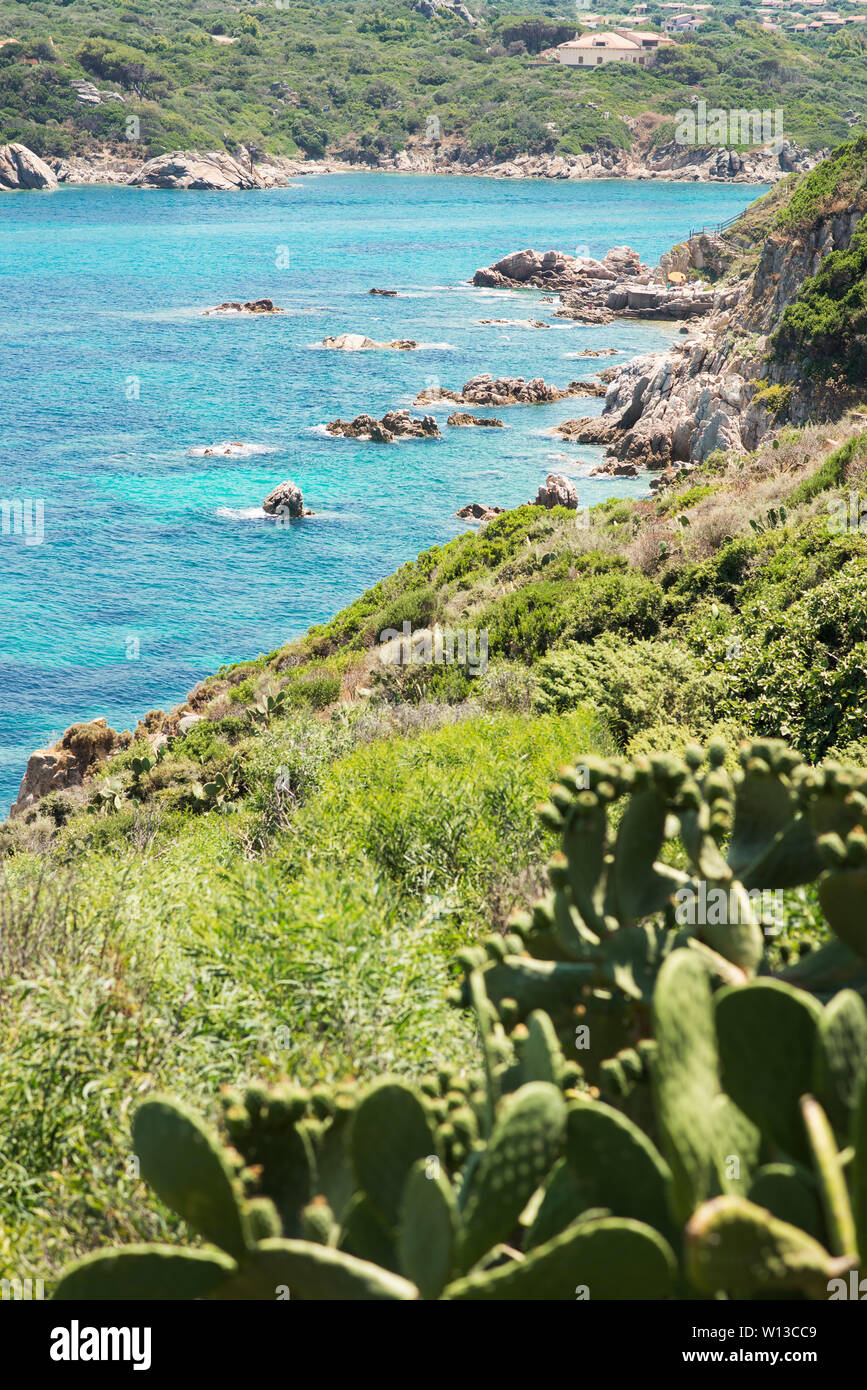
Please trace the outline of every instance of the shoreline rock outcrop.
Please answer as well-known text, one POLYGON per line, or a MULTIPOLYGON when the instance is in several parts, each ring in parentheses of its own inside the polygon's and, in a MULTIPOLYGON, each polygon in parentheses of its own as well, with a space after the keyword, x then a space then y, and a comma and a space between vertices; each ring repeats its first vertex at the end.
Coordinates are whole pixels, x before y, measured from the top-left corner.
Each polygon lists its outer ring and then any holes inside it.
POLYGON ((389 443, 398 438, 441 438, 440 431, 433 416, 413 417, 407 409, 389 411, 379 420, 369 414, 362 414, 349 421, 344 421, 338 418, 327 425, 326 430, 332 436, 367 440, 379 443, 389 443))
POLYGON ((637 142, 634 150, 594 150, 577 154, 520 154, 511 159, 498 161, 492 156, 477 158, 456 139, 433 148, 422 144, 408 147, 394 156, 382 156, 378 168, 420 173, 451 173, 474 177, 569 180, 610 179, 658 180, 662 182, 688 182, 774 184, 792 172, 812 169, 829 151, 813 153, 784 141, 778 149, 768 146, 740 152, 721 146, 685 146, 673 140, 657 147, 637 142))
MULTIPOLYGON (((608 384, 602 416, 564 421, 551 432, 571 442, 608 446, 600 472, 612 476, 636 476, 625 469, 629 465, 662 473, 669 468, 696 466, 717 450, 752 452, 766 435, 784 423, 799 425, 833 418, 849 401, 841 384, 805 372, 802 360, 785 361, 769 354, 773 332, 806 279, 815 275, 827 254, 846 249, 865 211, 852 205, 829 213, 819 212, 810 224, 796 230, 771 228, 764 236, 754 269, 715 297, 715 307, 683 338, 666 351, 639 356, 602 374, 608 384)), ((693 247, 694 238, 673 250, 680 256, 716 255, 721 265, 734 258, 724 238, 717 247, 693 247)))
POLYGON ((549 473, 546 478, 545 483, 539 486, 534 505, 550 508, 560 506, 572 509, 578 509, 578 496, 577 489, 574 483, 564 475, 560 473, 549 473))
POLYGON ((549 385, 541 378, 526 379, 522 377, 493 378, 491 374, 485 373, 472 378, 458 391, 437 386, 424 389, 416 398, 415 404, 420 404, 447 401, 462 405, 500 406, 516 404, 544 404, 575 396, 602 396, 605 389, 599 384, 589 381, 572 381, 563 389, 549 385))
POLYGON ((81 786, 84 776, 116 750, 129 745, 132 739, 130 732, 119 733, 108 726, 104 717, 70 726, 55 744, 34 751, 28 760, 17 798, 10 811, 10 819, 21 817, 44 797, 51 793, 81 786))
POLYGON ((727 289, 716 290, 709 282, 689 283, 679 271, 668 281, 672 267, 660 265, 652 268, 643 264, 637 252, 629 247, 614 247, 600 260, 587 256, 575 256, 552 250, 542 253, 528 249, 510 254, 491 266, 476 271, 471 282, 478 287, 510 289, 535 288, 559 291, 560 306, 553 317, 589 324, 606 324, 619 316, 643 319, 684 319, 701 317, 718 307, 726 307, 732 300, 727 289))
POLYGON ((626 151, 596 150, 575 155, 521 154, 501 162, 490 156, 477 157, 457 140, 446 140, 434 146, 421 140, 393 155, 381 155, 374 165, 334 156, 306 160, 267 153, 253 168, 224 152, 175 151, 140 164, 122 143, 47 161, 59 182, 125 184, 134 186, 216 191, 287 187, 294 178, 338 173, 379 171, 497 178, 557 180, 624 179, 696 182, 774 183, 791 172, 811 169, 828 151, 813 154, 784 142, 779 150, 759 149, 742 152, 720 147, 683 146, 673 141, 665 145, 626 151), (223 165, 228 160, 235 170, 223 165))
POLYGON ((175 151, 151 158, 126 180, 129 186, 143 188, 206 191, 243 191, 264 189, 276 185, 252 167, 245 167, 225 151, 215 151, 202 154, 197 151, 175 151))
POLYGON ((494 505, 489 505, 475 502, 466 505, 458 510, 455 514, 457 518, 483 522, 489 521, 498 515, 504 512, 504 508, 494 505))
POLYGON ((51 190, 58 186, 58 179, 51 167, 32 151, 22 144, 15 142, 0 146, 0 191, 51 190))

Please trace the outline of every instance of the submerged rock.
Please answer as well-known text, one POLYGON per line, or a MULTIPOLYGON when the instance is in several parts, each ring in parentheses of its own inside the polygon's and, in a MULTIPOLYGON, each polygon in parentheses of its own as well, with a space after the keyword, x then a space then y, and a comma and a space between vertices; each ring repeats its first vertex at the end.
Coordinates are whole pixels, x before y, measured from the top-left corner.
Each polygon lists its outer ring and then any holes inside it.
POLYGON ((426 415, 420 418, 411 416, 409 410, 389 411, 379 420, 365 413, 348 422, 338 418, 327 425, 326 429, 329 434, 336 437, 356 438, 388 443, 399 437, 418 438, 432 438, 441 437, 436 421, 432 415, 426 415))
POLYGON ((395 290, 379 288, 371 288, 368 292, 369 295, 387 297, 397 297, 398 292, 395 290))
POLYGON ((257 300, 244 302, 236 301, 225 302, 204 311, 206 315, 221 313, 271 314, 286 312, 281 308, 276 306, 270 298, 262 298, 257 300))
POLYGON ((294 482, 287 480, 276 487, 262 503, 263 510, 268 514, 281 518, 296 519, 306 516, 311 516, 315 514, 303 505, 303 499, 301 490, 294 482))
POLYGON ((483 319, 478 321, 480 326, 509 326, 521 328, 536 329, 549 329, 551 325, 541 320, 531 318, 527 319, 515 319, 493 318, 491 319, 483 319))
POLYGON ((190 456, 197 457, 224 456, 235 457, 246 457, 268 451, 264 446, 246 444, 240 441, 225 441, 209 446, 194 446, 188 452, 190 456))
POLYGON ((38 156, 21 143, 10 143, 0 146, 0 190, 14 191, 18 190, 55 189, 58 184, 58 179, 50 167, 38 156))

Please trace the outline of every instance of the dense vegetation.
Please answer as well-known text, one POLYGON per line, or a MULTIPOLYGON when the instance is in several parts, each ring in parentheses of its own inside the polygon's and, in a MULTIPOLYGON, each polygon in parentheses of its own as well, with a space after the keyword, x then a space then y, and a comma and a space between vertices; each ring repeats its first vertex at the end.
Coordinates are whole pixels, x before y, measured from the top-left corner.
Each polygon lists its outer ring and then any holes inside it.
MULTIPOLYGON (((487 3, 473 8, 481 22, 473 28, 451 15, 429 18, 414 10, 409 0, 361 0, 323 5, 304 0, 175 3, 171 0, 80 0, 75 4, 10 0, 4 7, 4 36, 16 40, 0 49, 0 134, 46 154, 62 155, 97 144, 124 144, 129 116, 136 115, 145 154, 183 147, 266 149, 270 152, 322 156, 327 150, 370 164, 426 137, 435 116, 444 146, 456 159, 630 146, 636 137, 672 138, 674 113, 701 96, 712 107, 783 109, 785 135, 814 149, 837 144, 852 128, 851 108, 867 110, 867 80, 862 29, 789 38, 761 30, 745 0, 716 7, 713 20, 646 71, 612 66, 585 72, 537 63, 538 51, 580 31, 572 6, 487 3), (124 97, 124 102, 80 103, 69 80, 87 79, 124 97)), ((661 22, 664 11, 652 5, 648 22, 661 22)))
POLYGON ((826 1299, 840 1294, 867 1247, 867 1008, 856 990, 867 987, 865 771, 807 767, 778 740, 744 744, 734 777, 725 769, 726 745, 689 748, 685 761, 659 754, 633 762, 595 758, 563 769, 541 816, 559 834, 561 850, 550 865, 551 894, 482 945, 459 953, 464 979, 453 999, 474 1009, 483 1066, 478 1071, 441 1067, 416 1088, 390 1077, 368 1085, 249 1087, 223 1095, 227 1148, 186 1107, 164 1097, 149 1097, 133 1116, 132 1139, 142 1178, 208 1245, 130 1244, 87 1256, 63 1275, 57 1298, 362 1299, 494 1300, 643 1299, 728 1295, 826 1299), (816 882, 834 938, 781 975, 770 973, 785 890, 816 882), (664 856, 669 845, 680 849, 677 866, 664 856), (725 911, 698 910, 714 899, 725 911))

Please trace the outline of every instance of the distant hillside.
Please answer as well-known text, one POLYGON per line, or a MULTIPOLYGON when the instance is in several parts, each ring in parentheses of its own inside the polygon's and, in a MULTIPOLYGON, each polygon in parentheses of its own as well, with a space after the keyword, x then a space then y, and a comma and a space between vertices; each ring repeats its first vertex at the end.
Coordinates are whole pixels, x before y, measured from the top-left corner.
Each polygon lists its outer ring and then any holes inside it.
MULTIPOLYGON (((455 160, 508 159, 515 155, 627 149, 672 138, 674 113, 702 97, 710 107, 782 109, 785 135, 813 151, 835 145, 857 127, 867 104, 864 25, 800 36, 767 33, 750 19, 754 9, 744 0, 715 7, 714 18, 646 70, 612 65, 582 72, 541 61, 539 53, 580 31, 573 6, 540 5, 533 16, 501 3, 469 7, 479 22, 471 25, 449 8, 423 13, 407 0, 318 5, 305 0, 258 3, 178 4, 176 0, 28 4, 13 0, 3 6, 2 37, 16 40, 0 48, 0 139, 20 141, 40 154, 62 156, 105 143, 123 145, 132 133, 148 156, 177 148, 259 147, 276 154, 321 156, 328 152, 369 163, 432 139, 455 160), (70 83, 93 83, 93 90, 76 90, 70 83)), ((665 12, 651 5, 647 23, 661 22, 665 12)))

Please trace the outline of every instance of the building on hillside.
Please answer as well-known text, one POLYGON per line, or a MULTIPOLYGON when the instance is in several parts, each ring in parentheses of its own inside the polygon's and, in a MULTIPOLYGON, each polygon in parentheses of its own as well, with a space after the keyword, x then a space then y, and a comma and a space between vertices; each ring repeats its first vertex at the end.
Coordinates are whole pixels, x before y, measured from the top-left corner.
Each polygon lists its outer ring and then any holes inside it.
POLYGON ((704 21, 704 16, 694 13, 681 13, 665 20, 663 25, 665 33, 670 35, 693 32, 698 29, 704 21))
POLYGON ((672 40, 666 36, 650 32, 621 29, 614 29, 606 32, 586 34, 577 39, 560 44, 554 51, 557 61, 570 66, 594 66, 605 63, 616 62, 648 66, 652 63, 656 52, 661 48, 674 46, 672 40))

